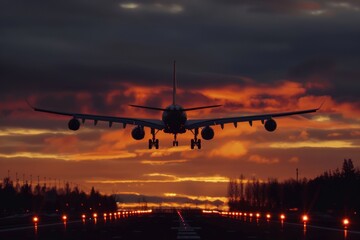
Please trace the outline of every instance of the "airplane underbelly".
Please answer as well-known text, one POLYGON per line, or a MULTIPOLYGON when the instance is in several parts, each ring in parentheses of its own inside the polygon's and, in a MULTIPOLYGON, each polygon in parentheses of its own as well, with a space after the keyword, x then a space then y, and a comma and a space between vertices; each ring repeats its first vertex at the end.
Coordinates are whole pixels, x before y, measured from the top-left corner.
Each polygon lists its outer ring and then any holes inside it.
POLYGON ((180 133, 185 133, 186 131, 185 127, 183 126, 185 125, 172 125, 168 124, 164 130, 165 133, 173 133, 171 134, 180 133))

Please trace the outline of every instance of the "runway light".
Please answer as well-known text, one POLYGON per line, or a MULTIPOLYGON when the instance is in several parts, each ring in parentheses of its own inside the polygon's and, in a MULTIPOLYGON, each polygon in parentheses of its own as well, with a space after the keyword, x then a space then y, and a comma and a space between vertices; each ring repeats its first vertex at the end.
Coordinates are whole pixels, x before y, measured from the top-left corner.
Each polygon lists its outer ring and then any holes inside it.
POLYGON ((63 215, 62 218, 63 221, 66 221, 67 220, 67 216, 65 215, 63 215))
POLYGON ((350 222, 348 218, 344 218, 342 222, 345 228, 346 227, 350 224, 350 222))
POLYGON ((38 223, 39 219, 37 216, 34 216, 33 218, 33 222, 36 223, 38 223))
POLYGON ((97 218, 98 214, 97 216, 97 213, 94 213, 93 216, 95 218, 97 218))
POLYGON ((253 217, 253 214, 251 213, 248 215, 251 217, 253 217))
POLYGON ((309 219, 307 215, 303 215, 302 217, 302 221, 305 222, 307 222, 309 219))
POLYGON ((284 220, 285 219, 285 215, 283 214, 281 214, 280 217, 281 220, 284 220))
POLYGON ((83 214, 81 215, 82 219, 85 219, 87 217, 85 216, 87 215, 83 214))
POLYGON ((260 213, 256 213, 256 217, 259 218, 260 217, 260 213))
POLYGON ((271 218, 271 215, 270 214, 266 214, 266 218, 269 219, 271 218))
POLYGON ((105 217, 107 217, 107 214, 105 213, 102 215, 105 217))

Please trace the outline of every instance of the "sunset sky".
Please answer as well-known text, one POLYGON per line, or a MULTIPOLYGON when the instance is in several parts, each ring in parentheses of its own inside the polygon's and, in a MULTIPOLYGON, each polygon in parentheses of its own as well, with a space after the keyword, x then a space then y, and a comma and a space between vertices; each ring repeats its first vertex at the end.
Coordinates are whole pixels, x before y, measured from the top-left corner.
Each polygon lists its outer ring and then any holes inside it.
POLYGON ((351 158, 356 167, 360 167, 360 2, 356 0, 304 0, 244 0, 240 1, 224 0, 167 0, 147 1, 93 0, 35 1, 0 1, 0 178, 6 177, 9 169, 13 180, 17 171, 21 181, 24 173, 27 181, 32 174, 34 183, 37 176, 76 183, 86 190, 94 186, 104 193, 130 193, 157 196, 178 196, 213 200, 225 198, 228 178, 237 178, 242 174, 249 178, 258 178, 265 181, 270 177, 281 180, 295 177, 297 167, 300 177, 312 178, 326 170, 340 168, 344 158, 351 158), (221 108, 189 112, 188 118, 240 116, 260 113, 299 110, 318 107, 325 101, 319 113, 278 119, 278 129, 271 134, 257 121, 251 128, 248 123, 240 123, 237 129, 231 124, 215 128, 215 139, 203 142, 202 150, 190 150, 191 133, 178 135, 179 147, 172 147, 172 136, 161 132, 157 136, 160 140, 160 150, 147 150, 147 140, 151 137, 149 128, 143 141, 136 141, 131 138, 132 126, 113 125, 110 130, 108 124, 99 122, 96 127, 90 120, 75 133, 67 129, 68 118, 35 112, 26 103, 26 99, 38 107, 82 113, 145 118, 161 118, 161 113, 131 108, 127 104, 147 105, 164 108, 172 102, 172 60, 177 60, 178 103, 186 107, 221 104, 221 108))

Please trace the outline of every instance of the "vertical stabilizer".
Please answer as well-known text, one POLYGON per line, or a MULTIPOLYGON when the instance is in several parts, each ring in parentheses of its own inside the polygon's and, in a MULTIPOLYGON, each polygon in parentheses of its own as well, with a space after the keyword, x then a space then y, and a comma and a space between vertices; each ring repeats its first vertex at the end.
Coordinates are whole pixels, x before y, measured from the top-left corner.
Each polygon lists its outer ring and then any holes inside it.
POLYGON ((176 103, 176 61, 174 61, 173 66, 173 105, 177 104, 176 103))

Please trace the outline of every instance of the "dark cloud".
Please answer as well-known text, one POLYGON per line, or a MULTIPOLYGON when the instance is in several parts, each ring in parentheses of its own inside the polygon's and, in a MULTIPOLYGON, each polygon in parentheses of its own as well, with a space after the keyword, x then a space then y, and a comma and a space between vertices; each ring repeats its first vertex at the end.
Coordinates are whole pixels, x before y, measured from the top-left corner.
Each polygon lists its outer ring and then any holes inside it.
MULTIPOLYGON (((276 15, 277 10, 287 12, 297 8, 303 8, 300 1, 215 1, 209 3, 185 1, 159 2, 135 2, 149 6, 156 3, 168 6, 175 4, 183 6, 183 11, 176 14, 120 8, 121 1, 76 1, 39 1, 33 2, 17 1, 2 3, 1 26, 1 81, 5 83, 2 90, 8 89, 14 92, 22 92, 40 90, 55 92, 61 90, 84 90, 93 92, 100 89, 107 90, 111 81, 132 81, 143 84, 165 84, 171 76, 171 60, 177 58, 179 65, 179 73, 191 73, 181 77, 184 86, 204 84, 198 80, 202 74, 210 72, 219 74, 251 76, 258 81, 270 81, 283 77, 289 68, 315 57, 332 57, 337 61, 353 58, 352 62, 358 61, 359 50, 357 43, 360 37, 356 26, 359 16, 356 11, 351 11, 345 16, 281 16, 276 15), (240 9, 248 9, 275 12, 271 15, 253 15, 240 9)), ((220 78, 207 79, 207 84, 216 84, 221 80, 224 84, 233 80, 224 77, 220 78)), ((324 1, 308 1, 307 3, 324 7, 330 5, 324 1)), ((353 0, 350 6, 356 7, 353 0)))

